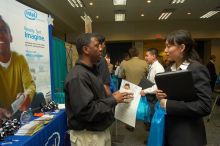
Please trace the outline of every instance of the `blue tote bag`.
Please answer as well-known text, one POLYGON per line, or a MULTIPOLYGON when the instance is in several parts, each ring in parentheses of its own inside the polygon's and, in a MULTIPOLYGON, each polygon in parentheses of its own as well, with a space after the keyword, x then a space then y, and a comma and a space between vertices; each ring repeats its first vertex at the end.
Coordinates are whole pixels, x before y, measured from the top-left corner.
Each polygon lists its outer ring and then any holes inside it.
POLYGON ((110 89, 111 93, 114 93, 116 91, 116 87, 114 83, 113 79, 110 75, 110 89))
POLYGON ((160 105, 159 101, 158 101, 155 106, 155 112, 153 116, 153 118, 151 122, 150 133, 149 132, 148 142, 147 146, 163 146, 164 144, 164 140, 165 124, 165 111, 164 109, 160 107, 160 105))
POLYGON ((146 96, 142 96, 140 99, 137 110, 136 117, 137 120, 146 121, 144 122, 148 121, 149 123, 150 117, 150 108, 146 98, 146 96))

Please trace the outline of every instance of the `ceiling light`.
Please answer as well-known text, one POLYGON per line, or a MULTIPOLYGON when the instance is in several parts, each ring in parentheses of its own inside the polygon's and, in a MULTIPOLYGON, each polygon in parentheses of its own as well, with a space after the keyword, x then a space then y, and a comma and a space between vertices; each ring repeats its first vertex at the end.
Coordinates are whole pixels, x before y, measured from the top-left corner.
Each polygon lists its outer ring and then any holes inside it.
POLYGON ((187 12, 187 15, 191 15, 191 12, 187 12))
POLYGON ((125 14, 115 14, 115 21, 125 21, 125 14))
POLYGON ((173 13, 171 12, 164 12, 157 18, 160 20, 164 20, 168 19, 168 17, 173 13))
POLYGON ((142 12, 141 16, 143 17, 144 15, 142 12))
POLYGON ((77 7, 84 7, 84 5, 82 1, 80 0, 68 0, 68 2, 69 2, 71 6, 75 8, 75 7, 79 8, 77 7))
POLYGON ((151 0, 147 0, 147 3, 151 3, 151 0))
POLYGON ((172 0, 171 3, 172 4, 177 4, 184 3, 185 0, 172 0))
POLYGON ((219 12, 220 12, 220 11, 209 11, 209 12, 200 17, 201 18, 210 18, 211 17, 219 12))
POLYGON ((96 19, 99 19, 99 16, 96 16, 96 19))
POLYGON ((90 2, 89 5, 92 6, 93 4, 93 2, 90 2))
POLYGON ((120 11, 122 10, 118 11, 115 11, 115 21, 125 21, 125 11, 120 11))
POLYGON ((172 14, 175 9, 164 9, 161 14, 158 18, 158 20, 164 20, 168 19, 168 17, 172 14))
POLYGON ((126 5, 126 1, 128 0, 113 0, 113 5, 126 5))

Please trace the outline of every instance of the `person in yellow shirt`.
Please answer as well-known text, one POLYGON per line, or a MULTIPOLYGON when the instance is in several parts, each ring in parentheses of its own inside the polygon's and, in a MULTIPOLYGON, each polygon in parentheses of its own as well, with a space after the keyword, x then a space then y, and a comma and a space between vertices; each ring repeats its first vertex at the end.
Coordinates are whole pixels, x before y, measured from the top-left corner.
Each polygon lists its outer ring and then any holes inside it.
POLYGON ((8 111, 11 107, 11 105, 16 99, 20 97, 20 95, 24 95, 24 99, 19 108, 22 111, 26 110, 29 106, 34 95, 35 94, 36 86, 32 78, 27 61, 26 61, 24 56, 17 53, 13 51, 11 51, 10 44, 12 41, 12 37, 10 29, 7 23, 3 20, 1 16, 0 17, 0 119, 2 119, 9 116, 8 111))

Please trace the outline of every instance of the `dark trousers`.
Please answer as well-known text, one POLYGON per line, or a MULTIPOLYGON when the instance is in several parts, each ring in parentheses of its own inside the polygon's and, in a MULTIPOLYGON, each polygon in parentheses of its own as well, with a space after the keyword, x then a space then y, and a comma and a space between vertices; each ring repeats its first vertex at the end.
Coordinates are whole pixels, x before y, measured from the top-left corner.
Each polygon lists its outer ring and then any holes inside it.
POLYGON ((148 103, 150 107, 150 122, 152 120, 154 113, 155 112, 154 107, 157 101, 158 101, 155 95, 156 94, 148 94, 146 95, 148 103))

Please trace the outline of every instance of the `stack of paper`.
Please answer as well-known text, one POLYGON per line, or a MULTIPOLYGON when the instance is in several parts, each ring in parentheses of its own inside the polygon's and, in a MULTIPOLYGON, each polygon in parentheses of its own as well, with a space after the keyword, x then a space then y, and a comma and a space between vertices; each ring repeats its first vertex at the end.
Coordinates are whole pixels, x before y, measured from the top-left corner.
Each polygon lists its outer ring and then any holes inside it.
POLYGON ((30 123, 26 124, 19 129, 15 135, 27 135, 31 136, 32 135, 36 132, 40 130, 43 126, 44 125, 44 121, 31 121, 30 123))
POLYGON ((43 126, 43 125, 48 123, 49 122, 53 119, 54 115, 45 115, 43 116, 38 118, 32 121, 27 124, 23 125, 17 132, 15 135, 27 135, 31 136, 32 135, 36 132, 40 130, 43 126))
POLYGON ((44 115, 34 120, 35 121, 49 121, 53 119, 54 115, 44 115))
POLYGON ((34 120, 35 121, 44 121, 44 124, 46 124, 50 122, 54 117, 54 115, 44 115, 34 120))

